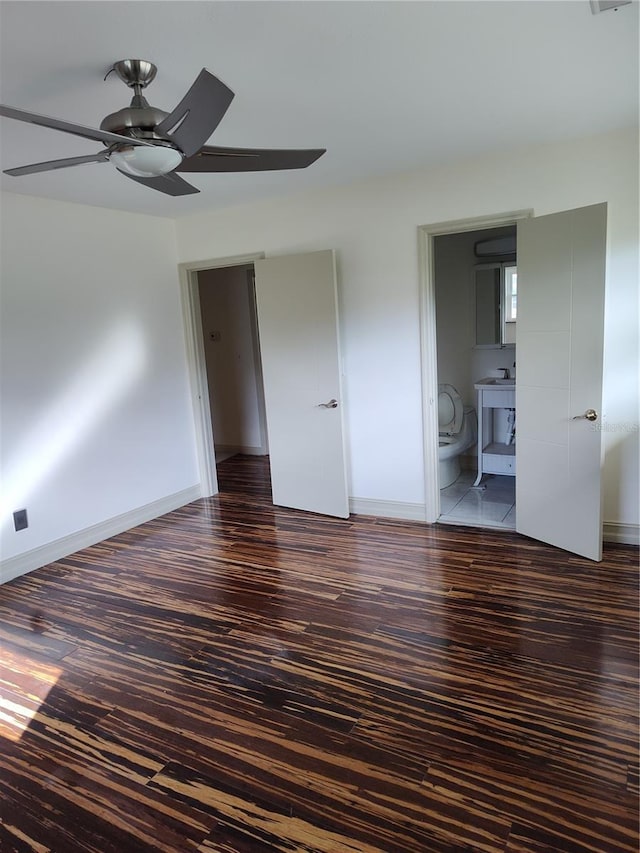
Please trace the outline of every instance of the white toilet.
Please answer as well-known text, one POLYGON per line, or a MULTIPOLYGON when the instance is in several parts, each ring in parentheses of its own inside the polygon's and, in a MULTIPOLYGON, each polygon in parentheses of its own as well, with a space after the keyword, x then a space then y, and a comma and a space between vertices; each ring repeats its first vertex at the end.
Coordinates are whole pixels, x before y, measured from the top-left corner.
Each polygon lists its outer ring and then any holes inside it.
POLYGON ((439 387, 438 405, 439 427, 439 488, 443 489, 455 482, 460 473, 460 454, 476 443, 477 439, 477 418, 475 409, 470 406, 465 408, 458 392, 452 385, 442 383, 439 387))

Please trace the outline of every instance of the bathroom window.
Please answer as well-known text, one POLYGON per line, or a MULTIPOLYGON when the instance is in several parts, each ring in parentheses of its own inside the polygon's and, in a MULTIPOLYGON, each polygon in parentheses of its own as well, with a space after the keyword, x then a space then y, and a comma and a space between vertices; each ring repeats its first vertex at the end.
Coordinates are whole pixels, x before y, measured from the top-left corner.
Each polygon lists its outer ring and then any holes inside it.
POLYGON ((517 265, 510 266, 508 265, 504 267, 504 318, 507 323, 516 321, 517 315, 517 265))

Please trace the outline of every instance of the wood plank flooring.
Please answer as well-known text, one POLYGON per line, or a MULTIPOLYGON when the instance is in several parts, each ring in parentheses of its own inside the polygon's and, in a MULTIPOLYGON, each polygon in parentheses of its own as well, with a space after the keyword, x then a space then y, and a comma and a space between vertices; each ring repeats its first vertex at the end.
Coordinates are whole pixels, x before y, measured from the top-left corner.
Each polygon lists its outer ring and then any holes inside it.
POLYGON ((343 521, 272 507, 266 459, 238 456, 220 464, 221 495, 195 503, 0 587, 0 850, 111 853, 267 853, 472 853, 635 853, 638 849, 638 549, 606 545, 604 562, 596 564, 511 534, 353 516, 343 521))

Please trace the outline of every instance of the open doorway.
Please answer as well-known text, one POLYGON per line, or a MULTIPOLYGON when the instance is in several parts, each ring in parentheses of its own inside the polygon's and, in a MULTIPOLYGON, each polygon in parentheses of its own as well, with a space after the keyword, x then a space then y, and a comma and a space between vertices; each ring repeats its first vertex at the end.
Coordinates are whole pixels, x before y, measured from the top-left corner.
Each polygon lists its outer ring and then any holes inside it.
POLYGON ((199 300, 203 348, 216 467, 220 492, 234 484, 235 479, 230 473, 234 465, 228 461, 243 462, 243 477, 253 472, 263 480, 264 470, 268 468, 268 443, 262 370, 255 298, 255 275, 253 263, 197 270, 197 291, 199 300), (263 458, 254 465, 247 464, 246 456, 263 458), (226 476, 221 476, 221 463, 227 463, 224 468, 226 476))
MULTIPOLYGON (((517 224, 518 303, 517 310, 517 383, 497 376, 484 383, 474 382, 474 389, 489 393, 491 399, 505 381, 511 382, 517 413, 517 452, 512 461, 517 464, 517 532, 597 561, 602 557, 602 453, 601 430, 592 423, 598 420, 602 404, 602 394, 607 205, 603 203, 534 217, 531 211, 420 226, 418 230, 421 283, 421 313, 425 480, 425 519, 432 524, 441 517, 439 478, 438 356, 435 287, 434 240, 439 236, 517 224)), ((479 437, 478 445, 490 464, 495 464, 498 454, 479 437)))
MULTIPOLYGON (((503 292, 495 283, 505 281, 507 262, 517 263, 517 246, 510 256, 505 254, 505 243, 495 252, 496 246, 478 244, 515 235, 520 221, 530 218, 533 211, 521 210, 490 216, 428 224, 418 228, 418 238, 421 284, 421 336, 425 481, 425 517, 428 524, 440 521, 476 526, 501 526, 515 503, 514 476, 484 472, 478 484, 478 440, 483 441, 488 436, 483 415, 478 422, 478 380, 504 377, 504 369, 508 369, 510 380, 515 374, 515 322, 505 329, 506 312, 501 313, 506 306, 495 303, 490 325, 504 336, 497 342, 479 341, 476 290, 476 270, 497 267, 488 277, 494 297, 501 301, 503 292), (463 480, 449 494, 443 491, 456 483, 458 473, 449 484, 441 470, 441 418, 447 414, 440 411, 440 388, 443 384, 452 386, 460 397, 458 409, 474 409, 472 416, 484 436, 475 435, 458 460, 463 480), (479 517, 462 519, 462 513, 472 501, 480 504, 488 489, 480 487, 460 507, 455 520, 445 518, 474 485, 485 486, 496 476, 511 477, 505 490, 513 494, 513 500, 508 503, 510 495, 497 503, 508 504, 499 525, 491 523, 498 511, 487 510, 479 517)), ((459 428, 457 424, 451 425, 453 410, 445 431, 453 432, 459 428)), ((510 529, 514 523, 515 510, 505 524, 510 529)), ((487 283, 487 274, 479 276, 479 282, 487 283)), ((513 401, 509 408, 515 408, 515 386, 513 386, 513 401)), ((498 426, 497 439, 503 434, 498 426)))
POLYGON ((211 344, 221 343, 223 330, 216 327, 203 328, 198 277, 203 270, 244 267, 245 280, 249 266, 255 267, 255 307, 252 298, 247 308, 259 322, 259 344, 257 331, 254 338, 254 353, 259 352, 263 378, 265 438, 259 444, 241 442, 240 447, 251 447, 253 453, 268 452, 272 504, 344 518, 349 514, 347 474, 342 400, 336 257, 334 250, 321 250, 299 255, 282 255, 267 259, 259 255, 180 264, 181 290, 187 357, 193 404, 195 437, 202 496, 207 497, 219 492, 215 451, 239 447, 236 440, 214 435, 204 341, 206 334, 211 344))
POLYGON ((440 501, 439 522, 484 527, 515 529, 515 451, 516 444, 515 373, 516 363, 515 330, 517 314, 517 252, 515 223, 494 228, 437 235, 433 240, 438 392, 438 474, 440 501))

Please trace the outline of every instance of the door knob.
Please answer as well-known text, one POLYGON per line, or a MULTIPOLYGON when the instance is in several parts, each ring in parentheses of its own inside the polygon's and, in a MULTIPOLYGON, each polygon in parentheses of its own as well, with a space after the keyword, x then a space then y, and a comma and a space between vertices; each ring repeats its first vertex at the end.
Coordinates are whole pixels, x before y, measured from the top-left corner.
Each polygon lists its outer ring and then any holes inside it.
POLYGON ((338 404, 337 400, 336 399, 332 399, 326 403, 321 403, 316 407, 320 407, 324 408, 333 409, 337 408, 338 404))
POLYGON ((586 419, 590 421, 594 421, 597 420, 598 414, 594 409, 587 409, 584 414, 579 415, 572 418, 575 419, 586 419))

